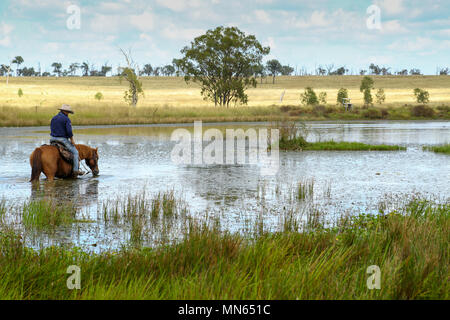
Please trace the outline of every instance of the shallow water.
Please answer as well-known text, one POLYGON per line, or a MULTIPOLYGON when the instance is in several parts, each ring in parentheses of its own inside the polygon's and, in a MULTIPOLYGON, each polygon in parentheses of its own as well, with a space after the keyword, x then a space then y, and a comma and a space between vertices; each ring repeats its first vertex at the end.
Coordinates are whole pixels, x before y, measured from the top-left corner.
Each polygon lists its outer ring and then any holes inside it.
MULTIPOLYGON (((78 223, 71 228, 62 229, 51 235, 37 234, 33 246, 66 243, 81 246, 95 245, 96 249, 116 248, 127 241, 128 235, 125 229, 107 227, 101 221, 99 211, 103 202, 133 194, 142 193, 144 189, 149 194, 171 190, 185 200, 192 214, 208 212, 220 218, 223 227, 238 231, 254 217, 262 214, 268 230, 288 206, 300 206, 292 195, 299 181, 314 179, 314 206, 331 215, 346 212, 376 212, 381 200, 415 193, 440 199, 448 199, 450 195, 450 156, 422 151, 423 145, 435 145, 450 142, 450 122, 362 122, 340 123, 315 122, 307 124, 309 128, 308 140, 319 140, 354 141, 375 144, 395 144, 407 147, 407 151, 390 152, 336 151, 279 152, 280 166, 275 176, 261 176, 260 165, 178 165, 172 162, 170 155, 175 143, 170 141, 172 131, 182 126, 173 125, 74 127, 76 142, 99 148, 99 177, 85 176, 77 180, 57 181, 52 184, 45 181, 42 174, 40 190, 33 189, 28 181, 30 176, 29 156, 36 147, 48 142, 48 128, 0 128, 0 197, 12 204, 18 204, 45 196, 59 200, 71 199, 79 204, 81 216, 94 222, 88 223, 78 223)), ((224 129, 229 128, 264 128, 267 124, 231 123, 203 124, 203 131, 210 128, 224 129)), ((192 130, 192 123, 185 128, 192 130)))

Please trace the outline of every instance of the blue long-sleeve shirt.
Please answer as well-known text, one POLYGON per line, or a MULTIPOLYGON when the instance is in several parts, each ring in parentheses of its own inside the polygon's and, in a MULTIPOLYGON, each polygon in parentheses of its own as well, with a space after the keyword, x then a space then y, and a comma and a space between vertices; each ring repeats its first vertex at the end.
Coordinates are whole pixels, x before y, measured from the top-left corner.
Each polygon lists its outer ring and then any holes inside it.
POLYGON ((51 126, 51 136, 55 137, 59 137, 70 138, 73 136, 71 122, 68 116, 67 116, 63 113, 61 112, 52 118, 50 128, 51 126))

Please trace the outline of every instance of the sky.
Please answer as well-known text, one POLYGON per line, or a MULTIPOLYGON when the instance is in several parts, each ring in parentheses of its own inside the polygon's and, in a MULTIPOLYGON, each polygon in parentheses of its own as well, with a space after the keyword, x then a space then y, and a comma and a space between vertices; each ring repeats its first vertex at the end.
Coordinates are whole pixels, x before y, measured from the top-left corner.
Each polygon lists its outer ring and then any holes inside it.
POLYGON ((176 0, 61 1, 51 0, 1 0, 0 5, 0 64, 6 64, 18 55, 23 57, 25 66, 38 68, 39 63, 42 71, 53 71, 50 65, 54 62, 61 62, 66 69, 70 63, 87 61, 98 68, 105 63, 112 66, 115 71, 119 65, 126 65, 119 48, 131 50, 133 58, 140 65, 149 63, 155 66, 170 64, 173 58, 180 58, 180 50, 196 37, 218 26, 235 26, 247 34, 254 34, 263 45, 270 46, 271 52, 264 60, 277 59, 284 65, 288 64, 298 71, 304 67, 311 73, 316 67, 334 64, 336 68, 342 66, 356 73, 361 69, 367 69, 370 63, 392 68, 391 71, 418 68, 425 74, 436 74, 436 67, 450 67, 450 0, 284 0, 192 0, 188 1, 176 0))

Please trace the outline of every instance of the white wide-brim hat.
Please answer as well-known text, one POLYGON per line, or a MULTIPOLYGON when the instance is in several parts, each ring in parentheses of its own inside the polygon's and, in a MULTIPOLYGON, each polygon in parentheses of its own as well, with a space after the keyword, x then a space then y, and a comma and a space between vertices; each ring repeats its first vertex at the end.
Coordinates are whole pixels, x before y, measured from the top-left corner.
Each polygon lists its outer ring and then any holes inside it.
POLYGON ((63 104, 61 108, 57 109, 59 110, 68 112, 73 114, 74 112, 71 107, 70 105, 64 104, 63 104))

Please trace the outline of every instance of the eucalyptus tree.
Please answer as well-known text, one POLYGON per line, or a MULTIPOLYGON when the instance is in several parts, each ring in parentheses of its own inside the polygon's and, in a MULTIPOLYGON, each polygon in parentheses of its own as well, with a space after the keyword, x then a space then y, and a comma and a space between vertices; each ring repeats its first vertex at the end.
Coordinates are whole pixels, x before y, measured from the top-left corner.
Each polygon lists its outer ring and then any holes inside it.
POLYGON ((275 77, 282 72, 282 68, 283 68, 281 64, 278 60, 274 59, 273 59, 266 62, 266 67, 272 76, 273 82, 274 85, 275 81, 275 77))
POLYGON ((184 78, 186 82, 192 81, 201 85, 201 94, 205 100, 213 101, 215 105, 224 106, 228 107, 231 102, 245 104, 249 101, 245 90, 250 87, 256 87, 257 82, 254 76, 254 71, 257 66, 261 65, 262 58, 269 53, 270 47, 263 47, 254 35, 247 35, 235 27, 226 27, 220 26, 216 28, 208 30, 205 34, 195 38, 190 44, 181 50, 182 58, 173 60, 174 62, 184 74, 184 78))
POLYGON ((16 56, 12 61, 11 63, 14 64, 16 64, 16 76, 18 76, 18 71, 19 65, 21 65, 24 61, 24 59, 20 56, 16 56))

